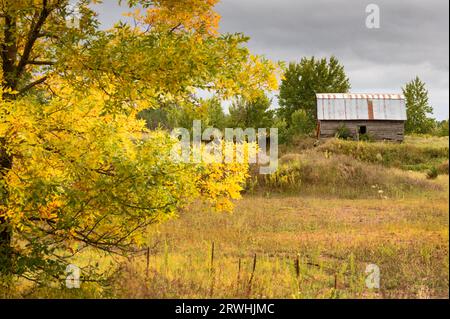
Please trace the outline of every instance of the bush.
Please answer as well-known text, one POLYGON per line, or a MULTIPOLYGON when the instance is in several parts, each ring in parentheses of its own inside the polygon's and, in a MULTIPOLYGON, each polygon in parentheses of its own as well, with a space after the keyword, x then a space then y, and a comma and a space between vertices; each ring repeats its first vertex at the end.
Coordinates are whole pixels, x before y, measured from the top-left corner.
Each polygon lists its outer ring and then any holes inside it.
POLYGON ((360 134, 359 137, 359 141, 372 142, 374 141, 374 138, 372 134, 368 133, 364 134, 360 134))
POLYGON ((335 135, 336 138, 347 140, 352 137, 352 135, 350 129, 344 124, 346 123, 343 123, 339 124, 339 125, 335 135))
POLYGON ((296 161, 284 164, 280 164, 276 172, 269 175, 258 176, 257 181, 258 188, 262 188, 267 191, 280 192, 291 192, 300 190, 301 184, 301 165, 299 161, 296 161))
POLYGON ((274 128, 278 128, 278 134, 279 144, 282 145, 289 143, 292 139, 291 133, 288 127, 286 120, 282 118, 275 118, 273 125, 274 128))
POLYGON ((426 173, 426 177, 429 179, 435 179, 437 178, 439 174, 437 168, 433 166, 433 167, 430 168, 426 173))
POLYGON ((433 132, 433 135, 440 136, 442 137, 449 136, 449 121, 447 120, 439 122, 438 123, 437 121, 436 126, 433 132))
POLYGON ((294 135, 298 134, 302 135, 306 135, 310 134, 315 131, 314 130, 316 126, 316 123, 314 119, 311 119, 311 115, 310 117, 305 110, 296 110, 291 116, 291 124, 292 134, 294 135))

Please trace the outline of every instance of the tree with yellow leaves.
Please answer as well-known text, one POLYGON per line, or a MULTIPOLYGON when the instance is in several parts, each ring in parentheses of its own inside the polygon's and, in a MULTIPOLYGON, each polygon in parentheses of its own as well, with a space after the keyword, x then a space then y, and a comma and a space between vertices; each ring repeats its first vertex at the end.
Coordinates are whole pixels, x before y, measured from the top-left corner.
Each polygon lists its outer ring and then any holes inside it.
POLYGON ((276 66, 264 58, 251 55, 245 45, 247 38, 242 35, 219 34, 218 29, 219 15, 213 10, 217 0, 128 0, 136 25, 118 24, 110 30, 102 31, 90 5, 99 1, 79 0, 75 8, 66 0, 0 0, 0 47, 1 53, 0 98, 0 274, 40 281, 44 275, 58 277, 74 255, 88 247, 111 253, 126 253, 141 244, 143 231, 149 226, 177 215, 182 207, 197 199, 209 201, 216 209, 230 210, 232 199, 238 199, 248 166, 243 163, 212 164, 202 163, 178 163, 171 160, 170 151, 175 141, 165 131, 147 131, 144 121, 136 119, 136 114, 145 109, 156 109, 168 104, 193 106, 198 89, 209 90, 222 99, 239 96, 249 99, 258 97, 264 90, 276 88, 276 66))

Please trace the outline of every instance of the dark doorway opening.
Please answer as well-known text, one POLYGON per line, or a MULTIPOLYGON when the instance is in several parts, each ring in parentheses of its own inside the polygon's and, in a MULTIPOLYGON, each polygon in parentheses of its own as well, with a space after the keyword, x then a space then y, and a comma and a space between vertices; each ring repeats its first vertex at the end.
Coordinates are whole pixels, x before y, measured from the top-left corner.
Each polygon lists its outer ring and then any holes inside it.
POLYGON ((358 134, 361 135, 367 134, 367 127, 365 126, 359 126, 358 129, 358 134))

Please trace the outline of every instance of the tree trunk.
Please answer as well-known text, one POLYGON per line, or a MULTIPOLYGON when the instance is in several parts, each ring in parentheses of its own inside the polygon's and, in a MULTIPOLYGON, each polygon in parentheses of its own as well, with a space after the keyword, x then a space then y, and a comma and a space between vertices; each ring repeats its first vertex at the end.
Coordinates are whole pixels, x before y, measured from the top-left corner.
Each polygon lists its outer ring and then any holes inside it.
MULTIPOLYGON (((12 233, 11 228, 5 218, 0 216, 0 274, 7 274, 11 273, 12 269, 12 250, 11 245, 12 233)), ((0 137, 0 179, 3 180, 8 170, 12 168, 12 159, 11 155, 7 154, 5 147, 5 142, 4 138, 0 137)), ((8 191, 5 187, 6 183, 0 180, 0 207, 7 204, 8 191)))
MULTIPOLYGON (((2 13, 4 21, 2 28, 2 36, 3 40, 0 46, 0 59, 3 76, 1 86, 15 90, 18 79, 16 76, 16 68, 15 64, 17 60, 17 55, 18 51, 16 34, 17 28, 17 20, 12 9, 11 2, 7 0, 2 8, 2 13)), ((0 274, 7 274, 11 273, 12 267, 12 249, 11 245, 12 235, 12 230, 6 218, 0 216, 0 274)), ((7 151, 6 142, 4 137, 0 136, 0 208, 8 205, 8 189, 4 180, 7 173, 12 167, 12 156, 7 151)), ((15 96, 7 93, 0 96, 0 99, 7 100, 15 99, 15 96)))

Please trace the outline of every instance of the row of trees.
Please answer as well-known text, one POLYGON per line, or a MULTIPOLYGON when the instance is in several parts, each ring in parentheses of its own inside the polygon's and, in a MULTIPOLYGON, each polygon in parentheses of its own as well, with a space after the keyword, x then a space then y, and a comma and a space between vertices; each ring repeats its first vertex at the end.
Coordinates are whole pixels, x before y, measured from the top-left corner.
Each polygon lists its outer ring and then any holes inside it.
MULTIPOLYGON (((222 129, 226 127, 279 127, 281 142, 288 142, 293 136, 314 134, 316 127, 316 92, 348 93, 351 87, 349 79, 346 75, 344 68, 335 57, 319 59, 313 58, 304 58, 298 63, 290 63, 285 72, 281 84, 279 95, 279 109, 271 108, 272 100, 265 96, 261 96, 251 101, 241 98, 234 100, 229 110, 229 114, 225 114, 218 99, 199 100, 194 109, 181 108, 173 105, 169 108, 154 110, 147 110, 140 114, 142 118, 146 119, 152 129, 161 125, 166 128, 181 127, 191 127, 193 119, 202 119, 206 125, 222 129)), ((448 135, 448 120, 442 121, 437 121, 430 117, 433 111, 428 99, 428 92, 423 82, 417 77, 402 88, 406 99, 407 111, 406 134, 430 134, 444 136, 448 135)))
POLYGON ((220 102, 217 98, 198 100, 196 104, 189 108, 173 105, 167 108, 154 110, 146 110, 140 113, 139 117, 146 120, 150 128, 154 129, 160 126, 167 129, 171 129, 175 127, 191 127, 193 119, 201 119, 205 125, 222 129, 226 127, 261 128, 275 127, 279 128, 281 142, 288 142, 294 135, 303 135, 312 133, 316 127, 316 92, 348 92, 350 84, 343 67, 334 56, 329 59, 319 59, 311 58, 303 58, 298 64, 290 63, 284 74, 280 90, 279 100, 280 108, 276 109, 272 108, 272 100, 265 95, 249 100, 241 97, 233 100, 228 113, 224 112, 220 102))
POLYGON ((147 124, 150 129, 164 128, 165 129, 172 129, 177 127, 190 128, 194 120, 202 120, 204 127, 213 127, 221 129, 228 127, 232 128, 239 127, 244 128, 248 127, 263 128, 273 126, 275 115, 275 111, 270 109, 272 102, 267 96, 262 95, 252 100, 248 100, 241 97, 235 99, 228 109, 229 113, 225 114, 220 100, 215 97, 208 99, 199 99, 196 104, 185 107, 174 104, 164 109, 147 109, 138 114, 139 118, 146 120, 147 124))

